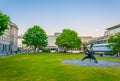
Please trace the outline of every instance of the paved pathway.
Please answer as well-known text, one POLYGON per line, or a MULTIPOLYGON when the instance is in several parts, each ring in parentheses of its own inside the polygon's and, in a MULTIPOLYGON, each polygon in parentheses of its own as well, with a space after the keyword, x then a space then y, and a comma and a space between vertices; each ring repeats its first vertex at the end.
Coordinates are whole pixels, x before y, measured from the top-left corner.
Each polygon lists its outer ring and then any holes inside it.
POLYGON ((104 57, 115 58, 120 58, 120 56, 115 56, 107 55, 102 56, 104 57))
POLYGON ((95 63, 92 59, 91 61, 87 59, 83 61, 79 60, 65 60, 61 62, 64 64, 70 64, 78 66, 83 66, 96 67, 113 67, 120 66, 120 62, 107 61, 103 60, 98 60, 98 63, 95 63))

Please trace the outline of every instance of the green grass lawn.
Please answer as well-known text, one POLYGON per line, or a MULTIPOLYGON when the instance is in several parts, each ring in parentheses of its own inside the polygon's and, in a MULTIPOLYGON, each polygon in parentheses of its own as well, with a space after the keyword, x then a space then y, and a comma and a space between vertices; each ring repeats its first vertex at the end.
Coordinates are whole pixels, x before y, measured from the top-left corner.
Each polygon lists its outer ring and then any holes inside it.
MULTIPOLYGON (((10 56, 0 57, 0 81, 120 81, 120 67, 94 67, 80 66, 76 66, 68 64, 62 64, 62 61, 67 59, 69 60, 71 59, 82 60, 80 59, 84 57, 84 55, 76 54, 18 54, 20 55, 16 55, 10 56)), ((101 57, 97 56, 97 59, 102 60, 108 60, 120 62, 120 59, 114 58, 109 58, 101 57)))

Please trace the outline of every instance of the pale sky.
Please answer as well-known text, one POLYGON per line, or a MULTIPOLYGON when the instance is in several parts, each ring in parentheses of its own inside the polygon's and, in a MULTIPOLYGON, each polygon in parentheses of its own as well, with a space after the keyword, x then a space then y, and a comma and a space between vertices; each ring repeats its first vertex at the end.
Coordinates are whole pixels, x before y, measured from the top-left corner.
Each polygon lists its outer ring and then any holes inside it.
POLYGON ((33 25, 38 25, 45 30, 48 35, 52 35, 56 32, 63 32, 61 31, 65 28, 68 28, 74 30, 81 36, 100 36, 104 35, 104 32, 106 28, 116 25, 120 24, 120 0, 0 0, 0 11, 6 14, 10 17, 12 22, 19 26, 19 34, 24 34, 24 33, 29 27, 33 27, 33 25))

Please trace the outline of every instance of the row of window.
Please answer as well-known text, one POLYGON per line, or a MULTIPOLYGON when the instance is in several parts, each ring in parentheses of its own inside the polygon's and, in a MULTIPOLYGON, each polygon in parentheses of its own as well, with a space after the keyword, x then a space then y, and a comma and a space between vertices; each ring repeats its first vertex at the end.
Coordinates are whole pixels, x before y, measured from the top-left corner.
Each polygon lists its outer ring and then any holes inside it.
POLYGON ((116 29, 109 30, 110 35, 113 34, 119 33, 120 32, 120 28, 114 28, 116 29))
POLYGON ((93 51, 97 51, 101 52, 105 51, 103 52, 107 51, 111 51, 111 49, 106 46, 108 45, 101 45, 97 46, 93 46, 93 51))
POLYGON ((106 38, 105 40, 94 40, 89 43, 96 44, 102 44, 107 43, 107 42, 106 38))
POLYGON ((10 51, 11 48, 10 45, 8 45, 0 44, 0 51, 10 51))

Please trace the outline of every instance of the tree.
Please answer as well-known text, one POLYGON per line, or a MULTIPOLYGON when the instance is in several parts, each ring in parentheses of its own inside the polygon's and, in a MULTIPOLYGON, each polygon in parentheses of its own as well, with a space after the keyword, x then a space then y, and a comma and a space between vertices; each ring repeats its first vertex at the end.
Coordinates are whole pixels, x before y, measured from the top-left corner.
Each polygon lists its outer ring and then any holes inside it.
POLYGON ((0 35, 3 35, 5 30, 8 29, 8 24, 10 20, 9 17, 1 12, 0 13, 0 35))
POLYGON ((115 54, 116 54, 120 53, 120 33, 115 34, 117 35, 111 36, 110 36, 108 40, 108 45, 109 43, 108 47, 112 49, 112 53, 115 54))
POLYGON ((23 36, 23 43, 30 47, 33 47, 34 48, 34 52, 38 51, 36 50, 42 47, 46 47, 48 43, 47 40, 47 36, 44 30, 40 27, 36 25, 33 27, 28 29, 27 31, 23 36))
POLYGON ((61 32, 60 36, 57 37, 56 40, 55 44, 59 46, 61 46, 65 48, 65 50, 66 52, 66 49, 73 48, 80 48, 80 47, 82 43, 80 37, 78 37, 77 33, 75 31, 68 29, 64 29, 62 33, 61 32))

